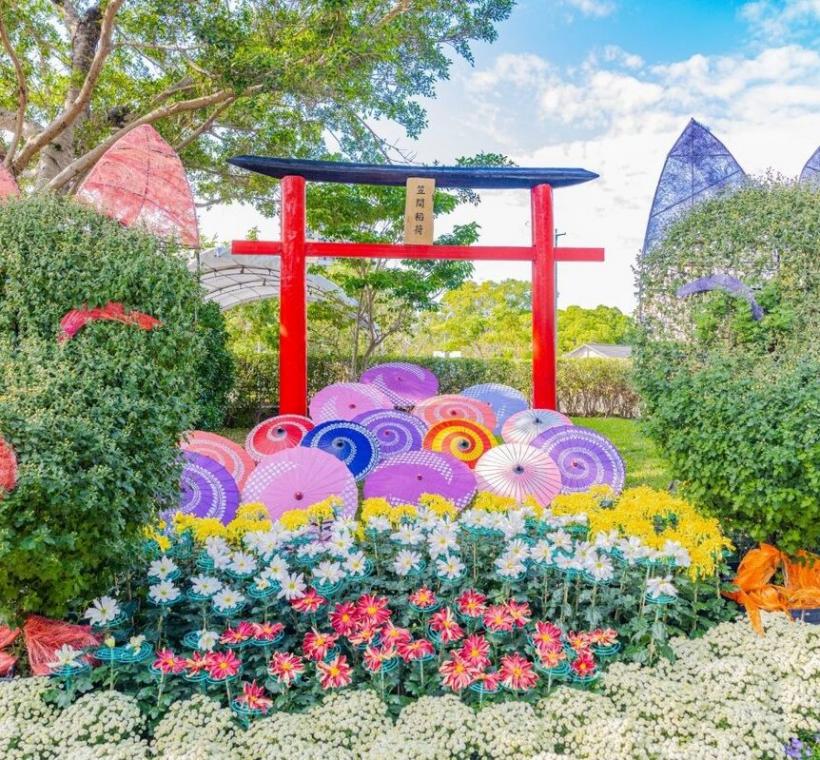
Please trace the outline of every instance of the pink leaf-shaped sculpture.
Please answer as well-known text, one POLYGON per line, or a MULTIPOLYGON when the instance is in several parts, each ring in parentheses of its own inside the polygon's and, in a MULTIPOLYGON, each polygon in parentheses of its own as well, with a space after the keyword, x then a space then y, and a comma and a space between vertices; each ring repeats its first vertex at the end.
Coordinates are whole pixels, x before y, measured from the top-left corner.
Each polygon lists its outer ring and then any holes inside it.
POLYGON ((16 197, 20 195, 19 188, 13 176, 6 167, 0 164, 0 199, 11 197, 16 197))
POLYGON ((176 237, 187 246, 197 246, 199 241, 197 221, 192 192, 179 156, 151 125, 143 125, 132 130, 108 149, 79 187, 76 197, 127 226, 141 226, 159 237, 176 237))

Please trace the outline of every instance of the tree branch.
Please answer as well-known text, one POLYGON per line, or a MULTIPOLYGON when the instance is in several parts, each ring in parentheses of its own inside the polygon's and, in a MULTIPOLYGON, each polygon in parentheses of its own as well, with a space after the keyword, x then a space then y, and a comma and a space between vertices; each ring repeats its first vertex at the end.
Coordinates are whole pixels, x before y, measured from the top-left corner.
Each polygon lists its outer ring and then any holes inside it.
POLYGON ((21 62, 12 45, 2 15, 0 15, 0 40, 14 67, 18 88, 18 103, 13 134, 4 162, 4 166, 10 167, 25 128, 25 114, 27 106, 27 96, 28 92, 25 74, 21 62))
MULTIPOLYGON (((59 190, 79 173, 84 171, 91 166, 116 142, 134 129, 145 124, 152 124, 160 120, 183 112, 196 110, 223 103, 227 100, 239 97, 231 90, 221 90, 209 95, 184 101, 179 101, 156 109, 136 119, 115 132, 91 150, 68 165, 62 171, 49 181, 46 187, 51 190, 59 190)), ((243 94, 252 94, 262 88, 258 86, 250 89, 243 94)))
POLYGON ((209 130, 219 116, 227 110, 235 101, 237 97, 232 97, 219 105, 210 116, 201 123, 195 130, 176 145, 174 149, 177 153, 181 153, 184 149, 194 142, 204 133, 209 130))
POLYGON ((111 0, 106 7, 101 24, 98 46, 80 91, 75 98, 41 133, 26 142, 19 156, 13 163, 15 170, 19 172, 38 151, 71 125, 87 106, 111 49, 111 41, 116 15, 125 0, 111 0))

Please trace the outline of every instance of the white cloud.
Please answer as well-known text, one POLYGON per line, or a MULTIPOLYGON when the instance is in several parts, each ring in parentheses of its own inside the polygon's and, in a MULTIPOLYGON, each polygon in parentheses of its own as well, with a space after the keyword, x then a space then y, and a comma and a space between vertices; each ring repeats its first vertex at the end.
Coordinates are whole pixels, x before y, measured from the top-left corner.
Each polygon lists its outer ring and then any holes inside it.
POLYGON ((817 38, 820 31, 820 0, 755 0, 744 4, 740 10, 741 17, 748 22, 754 35, 770 44, 785 41, 797 35, 808 32, 817 38))
POLYGON ((610 0, 564 0, 565 4, 581 12, 583 15, 595 17, 603 17, 612 13, 616 9, 616 4, 610 0))

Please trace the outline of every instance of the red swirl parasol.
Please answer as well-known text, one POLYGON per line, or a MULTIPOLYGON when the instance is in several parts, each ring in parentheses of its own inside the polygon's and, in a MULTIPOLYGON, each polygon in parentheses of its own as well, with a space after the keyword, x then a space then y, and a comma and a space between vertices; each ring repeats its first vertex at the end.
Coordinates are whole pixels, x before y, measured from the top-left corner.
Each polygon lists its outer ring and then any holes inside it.
POLYGON ((250 456, 257 461, 286 449, 298 446, 307 432, 313 429, 314 425, 313 421, 305 416, 293 414, 275 416, 262 421, 251 430, 246 438, 245 447, 250 456))
POLYGON ((441 421, 455 419, 471 420, 479 423, 492 430, 496 424, 496 416, 491 407, 487 404, 479 400, 453 394, 446 394, 432 397, 421 402, 411 412, 431 426, 441 421))

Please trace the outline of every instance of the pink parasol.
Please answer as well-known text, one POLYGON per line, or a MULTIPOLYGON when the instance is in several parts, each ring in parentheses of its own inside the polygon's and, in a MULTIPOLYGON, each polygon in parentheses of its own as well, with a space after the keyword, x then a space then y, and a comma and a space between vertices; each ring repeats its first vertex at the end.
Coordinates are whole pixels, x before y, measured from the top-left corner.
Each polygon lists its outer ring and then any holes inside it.
POLYGON ((571 419, 557 411, 546 409, 528 409, 513 414, 507 419, 502 428, 502 436, 505 442, 528 444, 538 435, 549 428, 564 425, 573 425, 571 419))
POLYGON ((3 496, 4 492, 10 492, 15 488, 17 481, 17 459, 13 448, 0 435, 0 500, 3 496))
POLYGON ((529 496, 533 497, 543 506, 547 506, 561 490, 561 477, 558 467, 550 457, 538 449, 525 444, 503 444, 492 449, 482 456, 476 465, 475 472, 479 490, 483 490, 521 502, 529 496))
POLYGON ((245 447, 250 456, 257 461, 283 450, 298 446, 306 433, 313 429, 314 424, 307 416, 293 414, 275 416, 262 421, 251 430, 246 438, 245 447))
POLYGON ((180 446, 181 450, 194 452, 208 457, 220 463, 234 478, 240 491, 255 466, 255 462, 242 447, 229 439, 213 433, 202 431, 190 431, 184 435, 180 446))
POLYGON ((483 401, 453 394, 435 396, 420 402, 411 412, 431 426, 443 420, 458 419, 472 420, 492 430, 496 424, 496 416, 491 407, 483 401))
POLYGON ((339 497, 343 502, 342 513, 347 516, 354 516, 358 503, 358 492, 355 480, 345 464, 334 456, 319 449, 303 447, 297 447, 281 451, 260 461, 248 480, 242 494, 243 502, 262 502, 266 507, 272 519, 276 519, 290 509, 304 509, 333 496, 339 497))
POLYGON ((185 245, 195 247, 200 243, 193 195, 180 158, 173 149, 151 125, 143 125, 130 131, 111 146, 100 159, 78 189, 76 197, 126 226, 140 225, 159 237, 176 237, 185 245))
POLYGON ((467 466, 450 455, 428 451, 413 451, 396 454, 378 465, 364 482, 364 498, 385 498, 392 504, 416 504, 424 493, 441 495, 452 500, 459 509, 467 506, 475 493, 476 487, 474 474, 467 466))
POLYGON ((439 386, 437 378, 430 370, 415 364, 404 362, 393 362, 374 366, 364 372, 359 380, 363 383, 376 385, 397 407, 411 407, 420 401, 437 394, 439 386))
POLYGON ((346 420, 351 421, 359 415, 365 412, 377 409, 393 409, 393 402, 374 385, 359 383, 346 383, 342 382, 329 385, 317 393, 310 402, 310 417, 317 423, 333 420, 346 420))
POLYGON ((6 167, 0 164, 0 199, 11 197, 18 197, 20 194, 19 188, 16 181, 13 176, 6 167))

